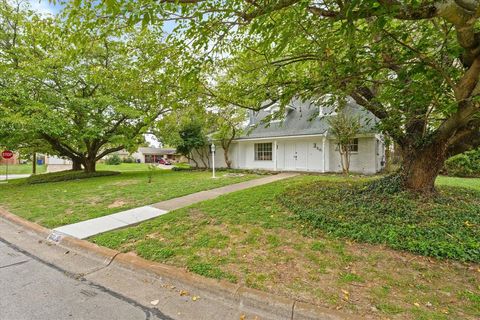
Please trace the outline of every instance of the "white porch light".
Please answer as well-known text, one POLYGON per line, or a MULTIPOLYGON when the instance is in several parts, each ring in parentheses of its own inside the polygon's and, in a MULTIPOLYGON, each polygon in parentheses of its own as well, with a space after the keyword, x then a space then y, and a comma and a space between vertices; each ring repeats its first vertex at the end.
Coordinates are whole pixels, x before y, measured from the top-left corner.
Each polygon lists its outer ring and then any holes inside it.
POLYGON ((215 155, 216 147, 214 143, 212 141, 211 147, 210 145, 212 157, 212 178, 216 178, 215 173, 215 155))

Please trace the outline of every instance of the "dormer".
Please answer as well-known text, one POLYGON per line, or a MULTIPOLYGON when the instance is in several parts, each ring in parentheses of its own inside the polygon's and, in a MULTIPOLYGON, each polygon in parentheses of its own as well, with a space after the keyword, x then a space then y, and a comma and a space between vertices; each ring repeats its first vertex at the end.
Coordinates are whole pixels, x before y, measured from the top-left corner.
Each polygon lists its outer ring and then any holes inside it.
POLYGON ((277 102, 268 108, 267 111, 269 112, 269 116, 271 117, 270 123, 276 123, 281 121, 283 119, 279 119, 278 117, 278 113, 280 110, 280 104, 277 102))
POLYGON ((339 108, 339 103, 337 99, 331 94, 326 94, 318 99, 317 101, 319 110, 318 111, 319 117, 330 116, 336 116, 339 108))

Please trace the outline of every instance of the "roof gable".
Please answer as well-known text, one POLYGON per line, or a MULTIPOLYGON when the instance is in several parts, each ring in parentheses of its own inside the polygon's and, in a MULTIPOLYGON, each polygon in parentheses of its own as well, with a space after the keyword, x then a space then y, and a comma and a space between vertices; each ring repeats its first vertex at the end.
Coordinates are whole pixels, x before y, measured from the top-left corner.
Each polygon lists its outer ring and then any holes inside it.
MULTIPOLYGON (((290 136, 313 135, 328 134, 329 125, 328 120, 332 111, 331 105, 310 101, 303 101, 299 99, 293 99, 286 109, 284 118, 279 121, 268 121, 272 118, 270 109, 264 109, 254 112, 250 115, 250 122, 245 135, 238 138, 239 140, 245 139, 290 136), (319 115, 320 106, 324 106, 324 115, 319 115)), ((350 97, 348 100, 344 110, 349 113, 357 115, 360 119, 361 125, 361 133, 375 132, 375 124, 379 121, 373 114, 354 102, 350 97)))

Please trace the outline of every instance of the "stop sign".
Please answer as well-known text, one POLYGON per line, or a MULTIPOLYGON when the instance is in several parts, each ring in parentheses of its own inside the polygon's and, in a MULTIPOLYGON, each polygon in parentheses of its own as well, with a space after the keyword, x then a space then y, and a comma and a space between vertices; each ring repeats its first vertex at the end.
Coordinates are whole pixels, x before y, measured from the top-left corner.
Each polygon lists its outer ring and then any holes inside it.
POLYGON ((14 155, 12 151, 6 150, 2 152, 1 155, 4 159, 9 159, 13 157, 13 155, 14 155))

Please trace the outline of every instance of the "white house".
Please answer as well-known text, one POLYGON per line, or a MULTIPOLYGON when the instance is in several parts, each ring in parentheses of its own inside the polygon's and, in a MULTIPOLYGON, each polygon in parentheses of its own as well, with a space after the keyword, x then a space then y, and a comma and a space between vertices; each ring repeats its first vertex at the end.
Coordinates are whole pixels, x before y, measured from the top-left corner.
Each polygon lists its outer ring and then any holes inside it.
MULTIPOLYGON (((247 134, 234 140, 228 154, 232 164, 232 168, 245 169, 260 169, 278 171, 342 172, 342 168, 337 144, 334 137, 329 132, 328 118, 335 115, 334 108, 314 102, 303 102, 299 100, 293 100, 287 108, 283 119, 277 119, 269 120, 274 113, 278 111, 275 107, 251 113, 247 134)), ((378 120, 374 115, 355 103, 353 99, 349 99, 344 111, 359 115, 362 127, 352 146, 350 170, 358 173, 373 174, 383 169, 385 162, 385 147, 382 135, 375 130, 375 125, 378 120)), ((215 163, 217 167, 226 167, 223 150, 217 146, 217 150, 215 154, 215 163)), ((197 157, 200 166, 203 162, 197 157)))

